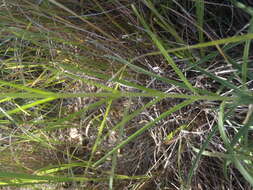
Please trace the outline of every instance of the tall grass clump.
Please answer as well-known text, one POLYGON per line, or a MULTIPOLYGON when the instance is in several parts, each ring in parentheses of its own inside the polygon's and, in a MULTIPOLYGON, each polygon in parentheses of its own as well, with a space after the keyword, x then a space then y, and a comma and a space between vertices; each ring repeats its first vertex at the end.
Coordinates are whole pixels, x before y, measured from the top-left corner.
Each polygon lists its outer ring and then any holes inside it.
POLYGON ((252 141, 253 119, 252 68, 253 10, 251 2, 246 0, 238 1, 231 0, 219 1, 193 0, 195 1, 107 0, 75 1, 69 0, 41 0, 37 1, 23 0, 0 0, 0 60, 1 64, 0 93, 0 186, 4 189, 168 189, 251 189, 253 185, 253 156, 252 141))

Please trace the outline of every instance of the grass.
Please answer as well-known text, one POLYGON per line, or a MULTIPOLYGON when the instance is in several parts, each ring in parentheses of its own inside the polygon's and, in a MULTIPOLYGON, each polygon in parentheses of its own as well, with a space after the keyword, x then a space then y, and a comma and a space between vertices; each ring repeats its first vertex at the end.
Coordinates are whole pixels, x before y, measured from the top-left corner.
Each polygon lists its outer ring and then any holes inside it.
POLYGON ((247 1, 228 0, 223 3, 203 0, 189 1, 162 1, 158 3, 150 0, 133 1, 107 0, 77 1, 63 0, 21 1, 0 1, 0 60, 1 64, 0 95, 0 185, 3 189, 16 188, 39 189, 69 188, 80 189, 248 189, 253 187, 252 148, 252 131, 253 127, 252 104, 252 60, 251 50, 253 9, 247 1), (220 17, 228 18, 223 21, 220 17), (229 11, 233 10, 234 16, 229 11))

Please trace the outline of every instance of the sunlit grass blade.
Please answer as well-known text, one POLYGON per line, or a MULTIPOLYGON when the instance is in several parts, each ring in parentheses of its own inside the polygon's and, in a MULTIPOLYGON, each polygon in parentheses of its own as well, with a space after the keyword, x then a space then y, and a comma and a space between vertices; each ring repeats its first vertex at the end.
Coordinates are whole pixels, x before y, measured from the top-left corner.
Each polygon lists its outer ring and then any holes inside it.
POLYGON ((91 151, 91 155, 89 160, 89 164, 91 162, 96 151, 98 147, 101 140, 102 134, 104 129, 106 125, 106 121, 108 116, 111 109, 112 104, 113 100, 112 99, 108 101, 107 104, 106 110, 100 125, 98 128, 98 131, 95 143, 94 144, 91 151))
POLYGON ((165 144, 169 143, 176 135, 178 133, 182 130, 186 129, 190 126, 188 125, 182 125, 180 126, 174 130, 169 133, 166 137, 164 141, 165 144))
MULTIPOLYGON (((26 110, 30 108, 34 107, 38 105, 43 104, 47 102, 50 102, 56 99, 57 98, 51 97, 49 98, 47 98, 40 100, 35 101, 35 102, 20 106, 20 108, 16 108, 12 110, 8 111, 5 112, 9 114, 9 115, 17 113, 23 111, 21 110, 26 110)), ((4 114, 0 114, 0 118, 1 118, 5 116, 4 114)))
MULTIPOLYGON (((117 164, 117 158, 118 154, 116 151, 112 156, 112 161, 111 172, 109 176, 109 190, 113 190, 114 183, 115 177, 116 168, 117 164)), ((124 131, 124 126, 126 125, 122 124, 124 125, 120 125, 119 132, 119 136, 117 140, 117 142, 120 142, 121 138, 122 139, 124 131)), ((124 119, 127 116, 130 106, 131 99, 127 100, 129 101, 126 109, 124 110, 123 117, 124 119)), ((119 74, 119 78, 120 80, 123 76, 126 68, 126 66, 123 66, 122 69, 119 74)), ((115 90, 119 88, 119 84, 118 83, 115 87, 115 90)), ((100 139, 103 140, 103 138, 100 139)), ((114 131, 109 131, 112 132, 114 131)))
POLYGON ((1 80, 0 79, 0 84, 11 87, 22 90, 27 90, 25 91, 38 94, 49 95, 53 93, 49 92, 39 89, 32 88, 19 84, 17 84, 1 80))
MULTIPOLYGON (((115 99, 123 97, 153 97, 164 98, 168 98, 193 99, 198 100, 223 101, 233 101, 238 100, 238 97, 230 97, 215 95, 189 95, 172 93, 154 92, 143 93, 135 92, 124 92, 106 93, 108 92, 102 93, 103 92, 99 93, 56 93, 52 95, 49 96, 49 97, 53 99, 66 98, 85 97, 106 98, 110 98, 115 99)), ((42 98, 47 97, 47 96, 38 94, 23 93, 21 94, 28 97, 19 97, 23 99, 30 98, 42 98)), ((20 93, 6 93, 4 94, 0 94, 3 97, 16 97, 16 98, 20 96, 20 93)), ((244 97, 249 97, 249 100, 253 99, 251 98, 253 97, 247 95, 244 97)))
POLYGON ((80 181, 102 181, 106 179, 104 178, 88 178, 81 176, 83 177, 72 177, 54 176, 47 176, 33 175, 21 173, 20 173, 1 172, 0 173, 0 180, 1 178, 0 186, 4 186, 9 185, 11 186, 16 185, 35 184, 42 183, 48 184, 53 182, 56 183, 61 182, 80 181))
MULTIPOLYGON (((166 50, 167 53, 172 53, 181 51, 190 50, 196 49, 209 47, 212 46, 220 45, 224 44, 240 42, 240 41, 244 41, 248 40, 253 39, 253 34, 246 34, 238 36, 237 36, 225 38, 218 40, 209 41, 209 42, 200 43, 193 45, 187 45, 182 47, 169 49, 170 50, 166 50)), ((155 52, 151 52, 134 58, 130 61, 132 62, 144 57, 149 56, 159 55, 163 53, 161 51, 157 51, 155 52)))
POLYGON ((53 174, 58 172, 61 171, 75 167, 86 167, 86 166, 85 162, 79 163, 81 162, 73 162, 71 163, 65 164, 55 165, 49 166, 45 168, 42 168, 34 172, 35 175, 39 175, 40 176, 53 174))

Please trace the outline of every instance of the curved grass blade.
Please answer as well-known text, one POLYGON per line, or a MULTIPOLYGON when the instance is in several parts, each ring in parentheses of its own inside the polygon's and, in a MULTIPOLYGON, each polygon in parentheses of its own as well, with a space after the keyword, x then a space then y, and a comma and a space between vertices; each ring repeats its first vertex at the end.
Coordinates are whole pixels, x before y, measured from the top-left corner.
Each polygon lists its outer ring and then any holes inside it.
POLYGON ((244 3, 234 0, 230 0, 233 4, 239 8, 240 8, 246 12, 253 17, 253 8, 244 4, 244 3))
POLYGON ((233 161, 232 162, 240 172, 247 181, 253 186, 253 176, 249 173, 245 167, 238 158, 242 158, 240 156, 236 156, 234 149, 231 146, 230 141, 225 131, 224 122, 224 114, 225 102, 222 102, 221 107, 220 105, 220 110, 218 118, 218 128, 221 135, 221 137, 228 150, 230 156, 229 160, 233 161))

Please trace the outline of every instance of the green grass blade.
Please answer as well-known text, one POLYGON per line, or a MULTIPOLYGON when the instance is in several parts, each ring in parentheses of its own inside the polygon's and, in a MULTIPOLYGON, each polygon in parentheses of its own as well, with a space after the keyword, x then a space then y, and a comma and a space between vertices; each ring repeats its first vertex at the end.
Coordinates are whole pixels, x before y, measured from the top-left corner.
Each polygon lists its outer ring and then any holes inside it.
POLYGON ((69 177, 51 176, 45 176, 33 175, 21 173, 2 172, 0 172, 0 186, 13 185, 33 184, 42 183, 46 183, 46 184, 54 182, 54 183, 61 182, 81 181, 102 181, 106 179, 100 178, 88 178, 81 176, 83 177, 69 177))
MULTIPOLYGON (((166 50, 167 53, 172 53, 182 51, 191 50, 195 49, 204 48, 212 46, 222 45, 223 44, 234 43, 242 41, 244 41, 248 40, 253 39, 253 34, 247 34, 243 35, 237 36, 225 38, 219 40, 215 40, 203 43, 199 43, 194 45, 190 45, 177 48, 173 48, 173 49, 166 50)), ((163 53, 161 51, 157 51, 155 52, 151 52, 134 58, 130 61, 132 62, 144 57, 149 56, 159 55, 163 53)))
POLYGON ((16 84, 9 82, 1 80, 0 79, 0 84, 11 87, 22 90, 25 90, 32 93, 40 94, 45 95, 49 95, 53 93, 49 92, 39 89, 31 88, 20 84, 16 84))
MULTIPOLYGON (((82 114, 84 114, 88 111, 99 107, 107 102, 109 100, 103 99, 91 104, 90 104, 78 111, 68 115, 69 116, 60 119, 54 122, 46 122, 45 124, 45 121, 40 122, 36 122, 39 124, 42 123, 47 125, 41 129, 39 130, 44 131, 50 131, 59 129, 63 127, 64 128, 66 128, 64 124, 62 124, 66 122, 70 122, 74 119, 82 114)), ((66 127, 72 127, 72 125, 70 125, 66 127)))
MULTIPOLYGON (((65 73, 67 72, 61 72, 63 76, 64 75, 69 76, 82 81, 91 85, 93 85, 108 91, 113 91, 113 88, 108 87, 99 83, 97 83, 93 81, 83 79, 83 77, 80 77, 74 74, 74 73, 78 73, 80 72, 84 74, 87 74, 88 76, 95 77, 98 79, 102 79, 108 81, 116 82, 117 83, 131 87, 149 92, 159 92, 158 90, 147 88, 145 87, 123 79, 118 79, 118 77, 111 78, 111 77, 106 74, 100 73, 86 68, 78 67, 74 65, 69 66, 71 65, 63 64, 59 63, 60 67, 67 71, 73 72, 73 74, 69 75, 65 73)), ((50 66, 50 70, 59 72, 55 68, 51 68, 50 66)))
POLYGON ((172 23, 167 17, 165 22, 165 20, 161 15, 156 9, 151 1, 148 0, 148 1, 145 0, 144 3, 154 14, 162 23, 163 24, 160 26, 164 26, 164 29, 170 33, 176 40, 178 42, 182 44, 184 44, 184 43, 183 39, 179 36, 172 23))
POLYGON ((186 183, 186 188, 184 189, 189 189, 191 186, 192 178, 198 166, 198 164, 201 158, 203 153, 208 146, 208 145, 212 138, 216 133, 218 128, 217 127, 216 125, 211 132, 209 134, 207 138, 203 144, 202 145, 195 159, 194 160, 192 165, 189 171, 189 172, 186 183))
POLYGON ((173 69, 179 77, 185 84, 194 94, 198 94, 196 90, 195 90, 191 84, 186 78, 184 75, 177 66, 174 62, 172 58, 171 58, 162 44, 156 35, 152 32, 151 31, 145 20, 143 18, 138 12, 134 5, 132 5, 132 7, 135 13, 140 20, 144 27, 146 28, 147 32, 151 38, 152 40, 156 45, 161 52, 162 55, 164 56, 168 63, 173 69))
MULTIPOLYGON (((243 57, 242 72, 242 82, 244 87, 246 87, 246 84, 248 76, 248 66, 249 56, 250 50, 251 40, 249 39, 250 40, 246 40, 244 48, 243 57)), ((253 33, 253 16, 252 19, 251 19, 249 28, 248 33, 253 33)))
MULTIPOLYGON (((91 155, 89 159, 89 165, 90 167, 90 162, 91 162, 96 151, 101 141, 102 134, 104 129, 106 125, 107 117, 108 117, 112 106, 113 100, 114 99, 110 99, 107 104, 106 110, 104 115, 103 118, 103 119, 99 127, 98 126, 98 131, 96 139, 91 151, 91 155)), ((117 84, 114 89, 114 92, 112 93, 116 92, 119 86, 118 84, 117 84)))
MULTIPOLYGON (((169 98, 192 99, 199 100, 222 101, 226 100, 227 101, 234 101, 239 99, 236 97, 228 97, 216 95, 208 95, 204 96, 200 95, 199 96, 193 95, 188 95, 171 93, 159 92, 149 92, 145 93, 133 92, 120 92, 110 93, 104 92, 106 93, 100 92, 102 93, 56 93, 52 95, 49 96, 49 100, 51 97, 52 99, 65 98, 85 97, 98 98, 110 98, 115 99, 123 97, 150 97, 169 98)), ((17 97, 25 99, 28 97, 29 98, 33 97, 34 98, 44 98, 48 96, 38 94, 22 93, 3 93, 5 94, 0 94, 0 96, 5 97, 17 97), (21 94, 24 97, 20 97, 21 94)), ((253 97, 249 96, 250 100, 253 99, 251 98, 253 97)))
MULTIPOLYGON (((47 102, 50 102, 56 99, 57 98, 51 97, 50 98, 46 98, 41 100, 38 100, 34 102, 24 105, 20 106, 20 108, 18 108, 5 112, 9 115, 10 115, 23 111, 21 110, 26 110, 30 108, 34 107, 38 105, 43 104, 47 102)), ((1 118, 5 116, 4 114, 0 114, 0 118, 1 118)))
POLYGON ((243 90, 242 92, 238 87, 226 80, 224 80, 216 76, 210 72, 207 71, 196 65, 195 67, 193 64, 193 68, 194 67, 202 73, 208 76, 221 84, 225 87, 227 87, 231 89, 232 89, 238 93, 243 94, 243 90))
POLYGON ((95 25, 77 14, 73 11, 68 8, 62 4, 54 0, 50 0, 48 1, 55 5, 68 12, 74 16, 78 18, 83 21, 83 22, 87 24, 102 34, 107 37, 113 40, 115 40, 112 36, 107 33, 100 28, 95 25))
POLYGON ((96 167, 102 163, 110 156, 119 149, 123 147, 130 142, 139 136, 150 128, 154 126, 157 122, 171 114, 194 102, 196 100, 187 100, 171 108, 167 111, 163 113, 158 117, 152 121, 150 122, 140 129, 116 146, 103 157, 92 165, 95 167, 96 167))
POLYGON ((247 13, 253 17, 253 8, 244 4, 244 3, 234 0, 230 0, 234 5, 243 10, 247 13))
POLYGON ((224 142, 224 143, 226 146, 230 155, 230 157, 229 159, 234 163, 236 167, 247 181, 253 186, 253 177, 242 164, 240 160, 237 158, 240 158, 240 156, 236 156, 234 151, 232 147, 231 146, 230 141, 226 133, 224 125, 224 116, 225 102, 223 102, 220 107, 220 110, 218 120, 218 125, 219 131, 221 135, 221 137, 224 142))
MULTIPOLYGON (((163 77, 159 75, 146 70, 140 67, 129 62, 128 61, 118 57, 110 56, 105 56, 113 60, 116 60, 121 63, 126 65, 130 68, 135 72, 141 73, 155 78, 156 79, 164 82, 168 84, 172 84, 179 87, 186 89, 188 89, 186 85, 184 83, 173 80, 163 77)), ((203 89, 195 88, 194 88, 198 93, 206 95, 217 95, 213 93, 203 89)), ((152 90, 154 93, 153 89, 152 90)), ((155 91, 158 92, 160 91, 155 91)), ((150 91, 149 89, 148 91, 150 91)))
MULTIPOLYGON (((118 129, 123 127, 126 123, 130 121, 134 118, 136 117, 142 112, 146 109, 154 105, 163 99, 164 98, 157 98, 153 100, 146 104, 140 108, 136 110, 132 113, 128 115, 125 115, 119 123, 115 125, 112 129, 114 131, 118 129)), ((110 134, 110 132, 109 132, 103 137, 105 138, 109 136, 110 134)))

